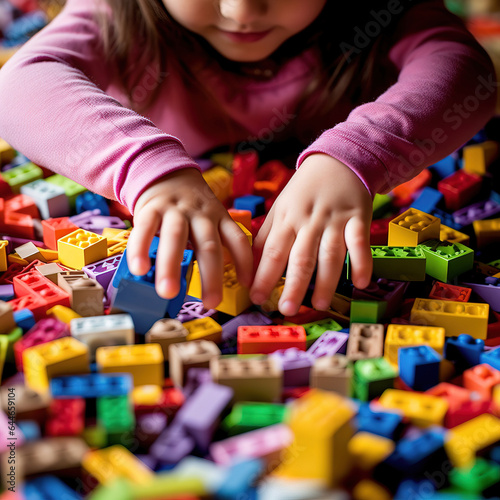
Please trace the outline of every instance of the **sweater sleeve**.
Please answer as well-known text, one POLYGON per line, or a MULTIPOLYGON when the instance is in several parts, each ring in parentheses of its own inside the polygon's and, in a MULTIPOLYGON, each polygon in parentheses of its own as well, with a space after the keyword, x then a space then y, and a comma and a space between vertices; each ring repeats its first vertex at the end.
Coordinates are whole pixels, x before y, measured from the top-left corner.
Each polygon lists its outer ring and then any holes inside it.
POLYGON ((56 19, 21 48, 18 52, 0 71, 0 136, 34 162, 72 179, 93 191, 123 203, 132 211, 139 195, 148 185, 169 172, 186 167, 199 168, 185 150, 180 140, 160 130, 151 121, 122 105, 104 92, 114 77, 114 70, 105 63, 99 27, 95 17, 97 7, 96 0, 68 0, 64 9, 56 19))
POLYGON ((441 0, 433 0, 418 4, 402 17, 396 30, 389 55, 390 59, 399 71, 397 82, 391 86, 374 101, 363 104, 353 109, 345 121, 325 131, 299 157, 298 166, 312 153, 325 153, 343 162, 357 174, 372 195, 385 192, 415 176, 422 170, 454 151, 475 134, 494 113, 498 83, 489 57, 455 16, 448 12, 441 0))

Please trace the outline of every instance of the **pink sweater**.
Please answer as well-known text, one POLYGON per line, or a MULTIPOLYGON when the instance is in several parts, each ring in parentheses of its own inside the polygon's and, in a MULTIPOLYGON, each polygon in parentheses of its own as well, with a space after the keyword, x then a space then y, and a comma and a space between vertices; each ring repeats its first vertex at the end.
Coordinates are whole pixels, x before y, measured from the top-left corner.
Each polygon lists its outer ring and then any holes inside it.
MULTIPOLYGON (((92 15, 94 0, 68 0, 63 12, 47 27, 26 44, 0 71, 0 136, 35 162, 76 181, 93 191, 119 201, 132 210, 141 192, 156 179, 179 168, 198 167, 192 158, 231 141, 250 142, 292 138, 297 124, 292 126, 295 106, 310 80, 311 68, 317 61, 314 51, 309 51, 288 62, 269 82, 224 72, 211 62, 204 63, 200 78, 214 96, 214 101, 191 91, 176 74, 169 74, 164 81, 157 101, 142 115, 128 109, 114 70, 103 63, 104 57, 99 48, 100 33, 92 15), (230 124, 231 134, 229 138, 225 124, 230 124)), ((489 58, 457 19, 446 10, 440 0, 434 0, 415 6, 400 22, 388 57, 399 71, 399 79, 374 101, 334 110, 326 128, 313 122, 301 124, 318 138, 299 156, 298 166, 307 155, 322 152, 338 159, 352 168, 372 193, 385 192, 452 152, 478 131, 494 113, 496 97, 496 78, 489 58)), ((139 100, 151 87, 151 72, 146 71, 134 93, 139 100)))

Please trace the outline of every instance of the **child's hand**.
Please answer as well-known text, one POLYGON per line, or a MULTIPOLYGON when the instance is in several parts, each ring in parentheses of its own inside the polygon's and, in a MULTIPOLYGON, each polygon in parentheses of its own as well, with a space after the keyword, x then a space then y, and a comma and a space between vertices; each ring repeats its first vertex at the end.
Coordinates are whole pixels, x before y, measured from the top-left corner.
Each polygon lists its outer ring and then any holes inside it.
POLYGON ((252 252, 247 238, 215 196, 199 172, 191 167, 170 173, 146 189, 139 198, 135 206, 134 225, 127 247, 127 252, 129 269, 136 275, 146 274, 150 267, 148 252, 151 241, 160 228, 160 241, 156 261, 156 289, 159 295, 165 298, 172 298, 179 294, 181 263, 188 239, 192 242, 199 265, 202 282, 203 303, 208 309, 218 305, 222 299, 223 257, 222 244, 228 249, 232 256, 240 282, 245 286, 250 286, 252 267, 252 252))
POLYGON ((314 308, 322 310, 328 309, 342 270, 347 246, 352 267, 352 278, 356 287, 363 288, 369 284, 372 271, 372 263, 369 239, 369 233, 372 210, 371 196, 359 178, 343 163, 325 154, 315 154, 307 157, 277 199, 269 213, 254 243, 255 256, 260 258, 251 291, 253 303, 262 304, 267 298, 288 264, 284 289, 279 302, 279 310, 284 315, 295 315, 302 302, 317 263, 317 271, 312 302, 314 308))

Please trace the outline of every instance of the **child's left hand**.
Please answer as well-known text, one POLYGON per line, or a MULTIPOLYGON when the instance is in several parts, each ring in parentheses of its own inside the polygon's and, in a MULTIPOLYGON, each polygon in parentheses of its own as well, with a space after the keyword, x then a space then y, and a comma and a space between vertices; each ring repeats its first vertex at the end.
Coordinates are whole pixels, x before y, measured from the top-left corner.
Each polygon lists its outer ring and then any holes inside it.
POLYGON ((255 260, 258 265, 251 290, 251 297, 254 303, 263 304, 287 267, 285 286, 279 302, 279 311, 286 316, 297 314, 317 264, 317 270, 312 305, 319 310, 328 309, 342 271, 347 247, 350 254, 353 284, 362 289, 369 284, 372 272, 372 261, 370 249, 370 225, 372 213, 372 200, 368 191, 356 174, 343 163, 325 154, 314 154, 307 157, 276 200, 256 238, 254 245, 255 260))

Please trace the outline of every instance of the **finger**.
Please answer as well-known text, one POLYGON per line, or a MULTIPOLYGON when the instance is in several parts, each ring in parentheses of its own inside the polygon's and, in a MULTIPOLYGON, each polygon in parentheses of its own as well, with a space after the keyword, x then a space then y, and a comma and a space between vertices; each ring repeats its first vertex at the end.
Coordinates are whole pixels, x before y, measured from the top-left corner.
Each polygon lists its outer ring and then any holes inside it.
POLYGON ((283 228, 280 230, 275 230, 270 232, 263 249, 261 259, 257 269, 250 293, 251 299, 255 304, 261 304, 265 302, 281 277, 287 264, 289 253, 295 239, 295 233, 290 229, 283 228))
POLYGON ((373 263, 371 253, 369 238, 369 229, 370 225, 365 223, 361 218, 353 217, 347 223, 345 229, 345 239, 348 251, 349 251, 353 284, 358 288, 365 288, 370 282, 373 269, 373 263))
POLYGON ((249 287, 252 279, 252 249, 247 237, 244 233, 230 217, 224 217, 219 224, 219 231, 223 245, 229 250, 234 262, 239 282, 245 287, 249 287))
POLYGON ((313 307, 320 310, 326 310, 330 307, 331 301, 336 289, 342 271, 345 258, 346 250, 344 239, 344 228, 329 226, 323 233, 319 247, 316 277, 312 301, 313 307))
POLYGON ((182 262, 184 250, 187 244, 189 229, 188 221, 182 213, 174 209, 170 209, 163 218, 160 234, 160 241, 156 261, 156 286, 158 294, 162 297, 169 299, 174 298, 179 293, 180 289, 181 261, 182 262))
POLYGON ((222 298, 223 268, 223 258, 222 245, 218 229, 212 220, 204 217, 196 217, 191 220, 191 240, 193 244, 200 271, 202 286, 202 300, 206 308, 214 308, 221 302, 222 298))
POLYGON ((155 210, 143 210, 135 214, 134 221, 134 227, 130 235, 127 245, 127 263, 130 271, 136 275, 143 275, 147 273, 151 266, 151 262, 149 258, 149 249, 153 238, 156 234, 161 224, 161 215, 155 210))
POLYGON ((271 207, 271 211, 267 215, 262 226, 261 227, 258 232, 252 246, 253 258, 253 270, 255 274, 260 263, 262 257, 262 253, 272 227, 273 215, 273 210, 271 207))
POLYGON ((321 234, 312 228, 305 228, 300 230, 290 252, 289 260, 287 269, 284 289, 279 302, 279 309, 282 314, 288 316, 296 314, 302 302, 311 280, 316 264, 321 234))

